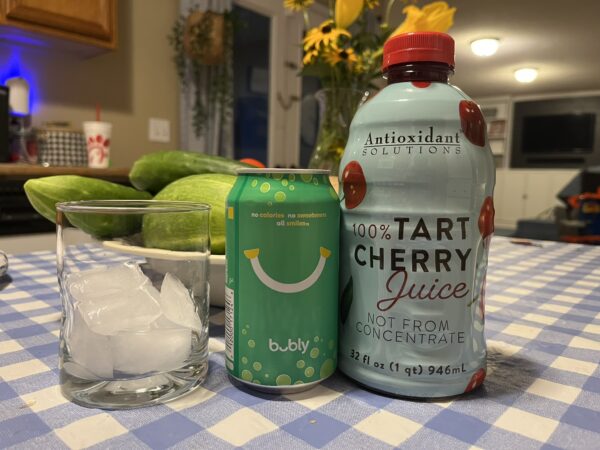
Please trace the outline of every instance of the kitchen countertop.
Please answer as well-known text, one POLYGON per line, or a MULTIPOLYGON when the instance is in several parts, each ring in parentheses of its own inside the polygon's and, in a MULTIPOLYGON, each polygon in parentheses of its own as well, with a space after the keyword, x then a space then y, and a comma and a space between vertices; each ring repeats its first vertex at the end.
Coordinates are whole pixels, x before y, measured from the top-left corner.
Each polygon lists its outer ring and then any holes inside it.
POLYGON ((600 433, 600 247, 537 241, 534 246, 516 245, 506 238, 496 237, 492 240, 487 279, 486 330, 488 349, 488 375, 482 387, 463 397, 428 402, 394 399, 366 391, 338 373, 308 392, 275 397, 232 386, 227 376, 224 359, 224 310, 211 308, 210 369, 204 384, 191 394, 164 405, 129 411, 106 411, 84 408, 68 402, 60 393, 58 375, 58 341, 61 311, 56 275, 55 256, 51 251, 10 255, 9 280, 0 280, 0 447, 31 448, 234 448, 241 445, 250 448, 441 448, 452 449, 489 448, 517 449, 560 448, 586 449, 598 448, 600 433))
POLYGON ((24 179, 42 177, 56 175, 76 175, 107 179, 126 180, 129 172, 129 168, 112 168, 100 169, 84 167, 64 167, 54 166, 46 167, 39 165, 33 165, 10 163, 0 163, 0 180, 5 179, 24 179))

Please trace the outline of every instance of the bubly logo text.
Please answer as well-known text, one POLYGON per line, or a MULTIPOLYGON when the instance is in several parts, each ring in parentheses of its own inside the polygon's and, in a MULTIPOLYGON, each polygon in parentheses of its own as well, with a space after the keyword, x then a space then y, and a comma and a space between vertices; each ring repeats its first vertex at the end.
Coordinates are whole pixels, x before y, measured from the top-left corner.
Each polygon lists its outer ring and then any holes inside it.
POLYGON ((290 339, 287 340, 287 344, 284 346, 271 338, 269 338, 269 350, 272 352, 299 352, 304 355, 309 345, 309 341, 303 341, 299 338, 294 340, 290 339))

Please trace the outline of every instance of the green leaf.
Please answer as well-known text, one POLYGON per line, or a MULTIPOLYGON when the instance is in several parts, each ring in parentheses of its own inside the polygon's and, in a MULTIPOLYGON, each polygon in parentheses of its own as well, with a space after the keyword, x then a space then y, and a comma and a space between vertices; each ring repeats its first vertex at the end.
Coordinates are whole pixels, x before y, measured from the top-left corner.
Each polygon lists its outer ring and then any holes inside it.
POLYGON ((331 78, 332 67, 327 64, 322 62, 318 62, 310 65, 305 65, 300 72, 301 76, 312 76, 322 78, 331 78))

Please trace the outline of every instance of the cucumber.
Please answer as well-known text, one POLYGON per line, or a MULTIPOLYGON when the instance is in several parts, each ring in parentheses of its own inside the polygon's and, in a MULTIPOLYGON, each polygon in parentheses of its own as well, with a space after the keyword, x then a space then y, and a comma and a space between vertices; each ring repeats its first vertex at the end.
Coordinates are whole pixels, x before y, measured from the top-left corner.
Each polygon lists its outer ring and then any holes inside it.
MULTIPOLYGON (((173 182, 160 191, 153 199, 157 200, 188 201, 210 204, 211 208, 210 217, 210 230, 211 250, 213 254, 225 254, 225 205, 227 196, 236 180, 235 176, 223 174, 202 174, 188 176, 173 182)), ((201 216, 194 217, 194 214, 175 214, 151 214, 144 217, 142 233, 145 246, 170 250, 189 251, 198 250, 201 243, 192 237, 204 224, 201 216)))
MULTIPOLYGON (((48 220, 56 223, 56 203, 63 202, 85 200, 147 200, 152 198, 150 194, 125 186, 98 179, 72 175, 59 175, 28 180, 23 186, 28 199, 35 210, 48 220)), ((103 214, 66 214, 71 223, 92 236, 99 238, 107 238, 127 235, 136 232, 140 226, 139 219, 136 220, 135 216, 111 216, 103 214)))
POLYGON ((190 175, 208 173, 218 173, 236 175, 236 169, 252 167, 253 166, 226 158, 194 152, 180 151, 162 151, 144 155, 135 162, 129 174, 129 178, 132 185, 141 190, 145 190, 154 193, 158 192, 173 181, 190 175))

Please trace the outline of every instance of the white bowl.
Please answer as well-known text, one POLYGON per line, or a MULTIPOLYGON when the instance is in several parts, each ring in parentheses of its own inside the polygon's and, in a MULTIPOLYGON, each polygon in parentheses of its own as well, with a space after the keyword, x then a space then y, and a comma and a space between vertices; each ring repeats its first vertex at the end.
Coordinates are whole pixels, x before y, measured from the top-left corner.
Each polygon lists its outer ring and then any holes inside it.
MULTIPOLYGON (((108 249, 118 252, 142 256, 146 257, 149 263, 156 269, 164 271, 168 269, 161 267, 163 260, 175 261, 190 258, 190 252, 181 252, 143 247, 131 245, 118 241, 104 241, 103 246, 108 249)), ((215 306, 219 306, 224 307, 225 285, 225 263, 226 259, 224 255, 210 255, 209 260, 210 305, 215 306)), ((207 254, 198 254, 200 258, 205 258, 207 254)))
POLYGON ((226 260, 225 255, 211 255, 209 259, 209 273, 210 295, 210 302, 211 306, 219 306, 224 307, 225 287, 225 266, 226 260))

